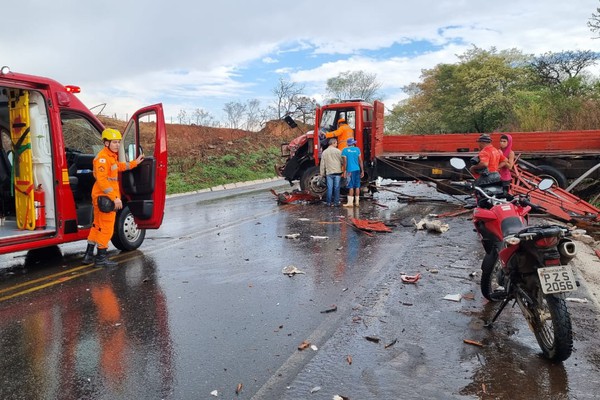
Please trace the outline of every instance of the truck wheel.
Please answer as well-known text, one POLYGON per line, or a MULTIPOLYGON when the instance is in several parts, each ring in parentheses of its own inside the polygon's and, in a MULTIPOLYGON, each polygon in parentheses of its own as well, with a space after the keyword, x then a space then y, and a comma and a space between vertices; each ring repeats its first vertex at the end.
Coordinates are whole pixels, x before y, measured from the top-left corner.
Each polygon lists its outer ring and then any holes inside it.
POLYGON ((566 188, 568 183, 566 176, 559 170, 554 167, 547 165, 540 165, 536 167, 538 167, 542 172, 537 175, 541 178, 549 178, 553 180, 558 187, 562 188, 566 188))
POLYGON ((318 166, 312 166, 307 169, 303 174, 300 180, 300 186, 301 190, 307 191, 313 195, 318 197, 322 197, 326 192, 326 184, 323 184, 323 180, 320 176, 320 171, 318 166))
POLYGON ((116 214, 115 229, 111 241, 116 248, 123 251, 129 251, 134 250, 140 247, 145 238, 145 229, 138 228, 133 216, 128 207, 126 206, 116 214))

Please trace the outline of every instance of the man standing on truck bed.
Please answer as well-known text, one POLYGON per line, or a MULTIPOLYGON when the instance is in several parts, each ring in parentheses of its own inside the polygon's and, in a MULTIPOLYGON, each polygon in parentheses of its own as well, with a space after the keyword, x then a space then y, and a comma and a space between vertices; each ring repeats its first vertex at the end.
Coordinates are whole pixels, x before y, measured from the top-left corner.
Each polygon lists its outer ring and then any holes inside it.
POLYGON ((347 145, 347 139, 354 137, 354 132, 352 128, 347 124, 345 118, 341 117, 338 120, 338 128, 334 131, 329 132, 325 134, 325 138, 337 138, 338 144, 338 149, 343 150, 347 145))
POLYGON ((112 267, 118 264, 108 259, 107 254, 108 244, 113 234, 116 215, 116 210, 122 209, 123 205, 120 195, 118 176, 118 172, 137 167, 144 158, 142 153, 135 160, 128 162, 118 162, 118 152, 122 137, 118 130, 107 128, 101 133, 104 147, 93 160, 93 174, 96 180, 92 190, 92 198, 94 213, 93 225, 88 237, 88 243, 83 262, 87 265, 94 260, 96 266, 112 267), (97 244, 98 250, 95 260, 93 258, 93 252, 97 244), (107 209, 102 203, 103 199, 110 205, 107 209))

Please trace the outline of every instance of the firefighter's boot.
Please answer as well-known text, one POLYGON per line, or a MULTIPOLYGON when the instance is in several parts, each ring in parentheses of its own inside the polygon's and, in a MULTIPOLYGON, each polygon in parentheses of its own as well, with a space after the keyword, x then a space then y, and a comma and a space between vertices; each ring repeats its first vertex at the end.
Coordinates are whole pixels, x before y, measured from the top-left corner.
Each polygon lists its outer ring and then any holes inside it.
POLYGON ((99 248, 95 259, 95 263, 94 265, 98 267, 114 267, 118 265, 118 263, 110 260, 107 255, 107 249, 101 249, 99 248))
POLYGON ((354 204, 357 208, 359 205, 360 196, 355 196, 355 197, 354 201, 355 200, 354 204))
POLYGON ((87 246, 82 262, 85 264, 90 264, 95 261, 94 260, 94 254, 95 244, 88 243, 87 246))
POLYGON ((354 196, 347 196, 347 203, 342 205, 344 206, 342 207, 353 207, 354 205, 354 196))

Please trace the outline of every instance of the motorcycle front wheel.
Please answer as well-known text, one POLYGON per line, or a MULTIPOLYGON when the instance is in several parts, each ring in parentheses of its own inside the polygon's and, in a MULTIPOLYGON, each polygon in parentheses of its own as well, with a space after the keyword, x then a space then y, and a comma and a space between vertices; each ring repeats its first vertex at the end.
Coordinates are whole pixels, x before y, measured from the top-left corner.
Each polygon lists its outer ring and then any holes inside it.
POLYGON ((571 319, 565 300, 551 294, 538 296, 538 301, 531 301, 527 298, 521 297, 519 303, 523 304, 527 310, 527 315, 525 315, 543 353, 544 357, 550 360, 559 362, 568 359, 572 353, 573 343, 571 319))
POLYGON ((483 260, 481 268, 482 272, 481 282, 480 283, 482 295, 488 300, 494 302, 502 300, 506 296, 505 285, 505 277, 502 268, 501 262, 496 252, 493 251, 486 254, 483 260))

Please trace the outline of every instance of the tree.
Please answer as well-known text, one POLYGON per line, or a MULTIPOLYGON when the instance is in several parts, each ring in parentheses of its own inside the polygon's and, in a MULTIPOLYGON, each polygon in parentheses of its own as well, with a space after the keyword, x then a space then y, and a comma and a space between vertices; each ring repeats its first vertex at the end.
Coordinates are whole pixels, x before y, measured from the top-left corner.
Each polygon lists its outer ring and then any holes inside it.
POLYGON ((287 81, 282 78, 280 78, 277 86, 273 89, 273 93, 276 97, 275 104, 275 109, 277 113, 277 119, 280 119, 289 114, 297 111, 298 99, 302 94, 304 90, 304 86, 291 81, 287 81))
POLYGON ((595 65, 600 57, 600 53, 593 52, 589 50, 578 50, 576 51, 565 51, 556 53, 548 52, 533 59, 530 65, 542 85, 551 86, 559 85, 567 80, 578 77, 585 68, 595 65))
POLYGON ((362 99, 368 102, 372 102, 379 97, 378 92, 382 85, 376 79, 376 74, 370 74, 363 71, 346 71, 341 73, 336 77, 327 79, 327 92, 333 101, 338 101, 350 99, 362 99))
POLYGON ((196 125, 207 126, 214 126, 218 123, 217 122, 214 118, 209 112, 202 109, 198 108, 193 111, 192 115, 192 119, 196 125))
POLYGON ((589 19, 587 24, 591 31, 599 36, 594 37, 596 38, 600 38, 600 7, 599 7, 597 8, 596 9, 596 13, 592 13, 592 17, 589 19))
POLYGON ((246 111, 246 105, 239 102, 229 102, 224 105, 223 110, 226 114, 228 125, 231 128, 235 129, 239 129, 242 124, 243 119, 246 111))
POLYGON ((187 123, 187 112, 183 109, 181 109, 178 114, 177 117, 178 122, 179 120, 179 124, 183 124, 187 123))
POLYGON ((246 130, 253 131, 258 131, 261 126, 260 114, 261 116, 260 105, 260 101, 257 99, 248 100, 246 104, 246 130))
POLYGON ((403 89, 411 96, 405 101, 395 105, 387 120, 391 125, 400 128, 401 132, 414 133, 464 132, 489 132, 503 127, 510 121, 515 94, 528 83, 528 76, 526 66, 527 56, 514 49, 497 52, 495 48, 484 50, 474 47, 458 57, 460 61, 456 64, 440 64, 432 69, 422 71, 422 82, 411 84, 403 89))

